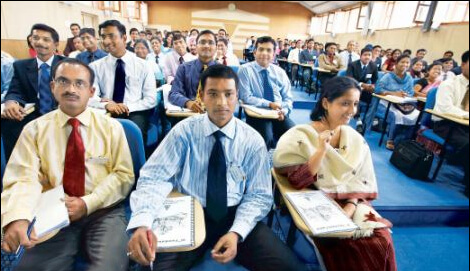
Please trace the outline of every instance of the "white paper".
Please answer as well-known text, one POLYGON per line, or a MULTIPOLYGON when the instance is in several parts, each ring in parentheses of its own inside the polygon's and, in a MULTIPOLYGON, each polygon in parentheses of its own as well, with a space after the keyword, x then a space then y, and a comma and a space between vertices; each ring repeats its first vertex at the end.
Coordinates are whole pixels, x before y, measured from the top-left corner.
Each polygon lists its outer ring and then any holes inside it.
MULTIPOLYGON (((35 108, 35 103, 27 103, 26 105, 25 103, 24 109, 26 113, 26 115, 30 114, 30 113, 34 112, 35 108)), ((5 107, 5 103, 2 103, 1 106, 1 113, 3 116, 4 109, 5 107)))
POLYGON ((289 192, 285 194, 290 203, 292 204, 304 221, 313 234, 314 235, 318 235, 337 232, 351 232, 359 227, 336 205, 321 191, 309 191, 307 192, 289 192))
POLYGON ((154 222, 152 229, 157 238, 157 247, 161 249, 179 247, 187 247, 194 246, 194 205, 193 198, 189 196, 184 196, 182 197, 166 198, 162 211, 154 222))
POLYGON ((164 108, 170 112, 174 113, 181 112, 193 112, 192 110, 174 105, 170 102, 168 97, 171 90, 171 86, 170 84, 166 84, 161 87, 161 88, 163 92, 164 106, 164 108))
POLYGON ((417 98, 413 97, 401 97, 390 95, 386 95, 386 96, 388 99, 393 101, 393 102, 401 104, 406 103, 415 103, 417 102, 417 98))
POLYGON ((66 206, 64 201, 65 195, 64 190, 62 185, 61 185, 42 193, 36 208, 35 215, 36 213, 36 222, 34 226, 35 231, 38 238, 40 238, 56 230, 62 229, 70 224, 70 222, 66 206))

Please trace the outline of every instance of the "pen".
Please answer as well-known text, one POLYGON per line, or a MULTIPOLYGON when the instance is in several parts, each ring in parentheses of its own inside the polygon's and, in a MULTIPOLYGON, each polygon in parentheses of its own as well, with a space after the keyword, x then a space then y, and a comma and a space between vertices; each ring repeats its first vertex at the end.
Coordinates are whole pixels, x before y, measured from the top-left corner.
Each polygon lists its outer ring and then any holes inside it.
MULTIPOLYGON (((149 244, 150 250, 152 250, 152 245, 153 247, 152 240, 152 232, 149 228, 149 230, 147 230, 147 237, 149 244)), ((150 270, 153 271, 153 261, 150 261, 150 270)))
MULTIPOLYGON (((29 225, 27 230, 27 234, 28 238, 29 238, 33 229, 34 225, 36 221, 36 217, 34 217, 32 221, 29 225)), ((16 254, 20 253, 21 250, 25 248, 21 245, 19 245, 15 253, 16 254)))

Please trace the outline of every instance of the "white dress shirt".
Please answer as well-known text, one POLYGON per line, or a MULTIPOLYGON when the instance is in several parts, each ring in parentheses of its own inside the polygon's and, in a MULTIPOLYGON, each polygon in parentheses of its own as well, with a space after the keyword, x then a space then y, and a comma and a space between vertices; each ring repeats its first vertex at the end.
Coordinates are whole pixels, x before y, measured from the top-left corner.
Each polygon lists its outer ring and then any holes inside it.
POLYGON ((288 61, 291 61, 299 63, 300 62, 299 60, 300 52, 303 50, 296 48, 292 50, 291 50, 288 56, 288 61))
MULTIPOLYGON (((464 116, 469 117, 469 112, 465 111, 462 105, 462 100, 464 99, 469 83, 469 79, 461 74, 445 81, 441 83, 438 89, 436 96, 436 102, 434 108, 435 111, 442 113, 448 113, 463 117, 464 116)), ((433 115, 432 118, 433 121, 438 121, 442 120, 442 119, 433 115)))
MULTIPOLYGON (((127 51, 121 59, 123 60, 126 77, 125 79, 126 83, 125 93, 123 103, 128 107, 130 112, 142 111, 156 107, 156 89, 154 72, 151 67, 145 60, 139 58, 133 53, 127 51)), ((101 99, 104 98, 112 100, 114 91, 115 72, 117 64, 117 58, 109 54, 109 55, 90 64, 90 68, 95 72, 95 79, 94 86, 96 90, 94 97, 90 99, 89 106, 105 110, 106 102, 101 102, 101 99)))
POLYGON ((360 56, 355 52, 351 52, 351 53, 345 50, 339 54, 339 57, 341 57, 342 61, 344 64, 344 69, 347 69, 349 60, 349 55, 351 54, 351 59, 352 59, 351 63, 355 61, 360 59, 360 56))
MULTIPOLYGON (((166 80, 166 81, 169 85, 173 81, 176 74, 177 68, 178 68, 180 64, 179 60, 180 56, 178 53, 173 50, 167 54, 166 55, 164 59, 163 70, 166 80)), ((183 57, 184 62, 188 62, 193 60, 197 58, 197 56, 195 56, 190 53, 186 53, 183 57)))

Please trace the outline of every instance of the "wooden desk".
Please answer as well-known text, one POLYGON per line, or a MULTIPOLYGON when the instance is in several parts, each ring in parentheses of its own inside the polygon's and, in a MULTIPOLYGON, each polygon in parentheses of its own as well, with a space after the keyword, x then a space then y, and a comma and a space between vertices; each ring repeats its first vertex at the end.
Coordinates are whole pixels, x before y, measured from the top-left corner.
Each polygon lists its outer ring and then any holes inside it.
POLYGON ((256 112, 255 112, 249 108, 243 105, 242 104, 242 108, 246 111, 244 112, 249 116, 253 118, 261 119, 265 119, 274 120, 279 119, 279 115, 278 115, 277 111, 272 110, 273 112, 273 114, 271 115, 262 115, 256 112))
POLYGON ((441 118, 458 124, 466 126, 469 126, 469 121, 468 119, 460 118, 459 117, 444 113, 436 112, 435 110, 429 109, 425 109, 426 112, 441 118))
POLYGON ((294 207, 285 197, 285 193, 290 192, 306 191, 310 191, 312 189, 306 189, 298 190, 292 187, 289 183, 286 177, 277 174, 273 168, 272 172, 275 182, 275 184, 281 195, 283 200, 287 207, 292 218, 293 224, 290 226, 288 235, 287 240, 288 245, 292 245, 293 239, 295 235, 295 230, 296 228, 307 235, 311 236, 312 233, 294 207))
POLYGON ((189 111, 171 111, 167 109, 166 112, 166 116, 170 117, 181 118, 185 118, 193 116, 200 114, 195 112, 189 111))
MULTIPOLYGON (((201 204, 194 198, 191 198, 194 200, 195 230, 195 245, 191 247, 181 247, 169 249, 158 249, 157 247, 157 252, 161 253, 164 252, 180 252, 191 251, 201 246, 205 240, 206 237, 205 226, 204 212, 201 204)), ((172 191, 168 197, 177 197, 186 196, 176 191, 172 191)))
POLYGON ((373 97, 387 101, 388 103, 386 110, 384 119, 384 123, 379 143, 379 147, 382 145, 383 141, 387 126, 387 119, 389 114, 390 108, 392 104, 399 104, 402 102, 397 101, 395 97, 394 99, 394 96, 389 97, 389 96, 380 95, 373 93, 373 97))

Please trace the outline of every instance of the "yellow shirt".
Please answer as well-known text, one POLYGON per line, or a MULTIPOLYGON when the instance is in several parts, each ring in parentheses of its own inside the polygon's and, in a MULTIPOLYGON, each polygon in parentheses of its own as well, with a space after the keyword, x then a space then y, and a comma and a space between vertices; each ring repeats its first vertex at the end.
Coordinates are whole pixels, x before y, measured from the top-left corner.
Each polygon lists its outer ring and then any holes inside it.
MULTIPOLYGON (((1 195, 1 228, 15 220, 26 219, 31 221, 34 215, 33 211, 42 192, 62 184, 67 142, 72 128, 67 122, 71 118, 59 109, 47 114, 27 124, 24 128, 13 151, 6 168, 3 180, 4 190, 1 195)), ((108 207, 124 199, 128 194, 134 183, 133 165, 130 152, 123 128, 119 122, 109 117, 88 108, 83 113, 76 117, 80 122, 80 131, 85 149, 85 194, 82 198, 86 204, 88 215, 99 209, 108 207)))

